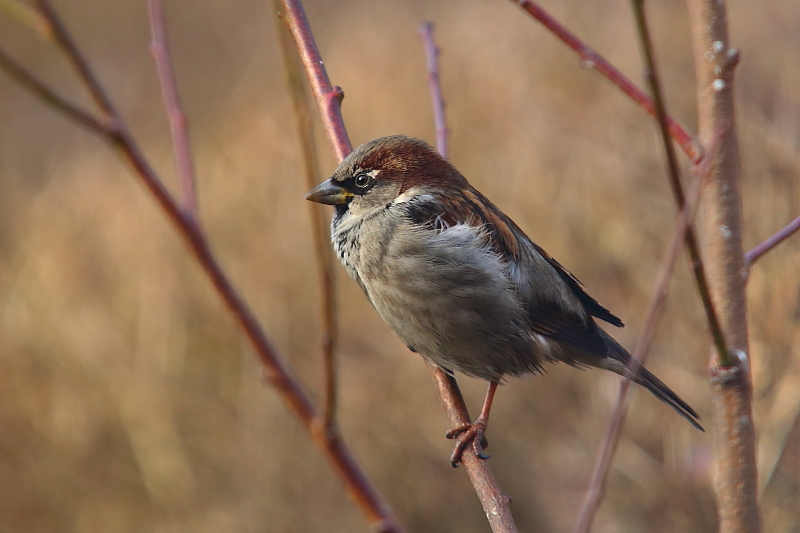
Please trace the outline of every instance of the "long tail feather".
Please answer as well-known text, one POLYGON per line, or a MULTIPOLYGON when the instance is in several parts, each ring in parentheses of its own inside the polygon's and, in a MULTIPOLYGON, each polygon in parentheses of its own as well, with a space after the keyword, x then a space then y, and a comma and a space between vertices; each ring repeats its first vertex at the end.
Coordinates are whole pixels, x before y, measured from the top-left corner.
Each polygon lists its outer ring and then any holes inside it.
POLYGON ((658 378, 641 365, 635 373, 630 372, 629 365, 632 358, 628 352, 604 331, 600 330, 601 334, 609 348, 609 356, 599 365, 633 381, 638 384, 643 386, 659 399, 670 406, 698 430, 705 431, 699 422, 700 418, 698 413, 658 378))

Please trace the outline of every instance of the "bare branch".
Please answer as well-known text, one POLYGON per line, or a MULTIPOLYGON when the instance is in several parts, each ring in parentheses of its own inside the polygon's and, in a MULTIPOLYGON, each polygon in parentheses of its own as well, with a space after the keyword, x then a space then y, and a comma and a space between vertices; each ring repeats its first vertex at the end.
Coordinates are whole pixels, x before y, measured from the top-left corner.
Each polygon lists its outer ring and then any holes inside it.
MULTIPOLYGON (((683 208, 685 201, 684 193, 682 188, 677 160, 672 143, 669 137, 667 122, 666 106, 664 101, 656 67, 652 42, 648 28, 644 8, 644 0, 632 0, 633 8, 645 63, 646 76, 652 92, 658 121, 668 162, 670 183, 679 208, 683 208)), ((692 229, 686 235, 686 243, 697 285, 706 314, 708 325, 720 360, 724 365, 728 360, 728 350, 715 308, 712 302, 708 284, 697 238, 692 229)))
MULTIPOLYGON (((537 4, 530 0, 512 0, 519 5, 532 17, 541 23, 552 33, 580 56, 584 66, 595 70, 605 77, 636 102, 652 117, 656 118, 656 112, 653 101, 628 78, 601 55, 583 42, 556 20, 537 4)), ((701 155, 693 138, 675 121, 671 118, 667 117, 668 128, 671 136, 678 143, 689 158, 693 161, 697 160, 701 155)))
MULTIPOLYGON (((634 349, 630 367, 643 365, 646 361, 666 299, 676 263, 688 230, 695 215, 706 177, 711 167, 704 162, 713 161, 719 146, 718 137, 713 146, 706 148, 701 162, 693 166, 694 179, 691 183, 688 200, 679 213, 675 222, 672 235, 662 262, 644 324, 634 349)), ((603 442, 598 452, 585 496, 573 532, 578 533, 588 533, 605 494, 605 486, 627 412, 629 388, 631 384, 630 380, 621 379, 617 401, 609 422, 603 442)))
MULTIPOLYGON (((326 425, 334 424, 337 410, 337 388, 336 348, 338 336, 335 283, 335 267, 333 253, 329 237, 329 214, 324 206, 311 202, 307 202, 311 219, 315 253, 318 265, 322 297, 322 349, 325 380, 324 415, 326 425)), ((282 54, 284 58, 289 89, 293 105, 304 162, 307 190, 312 189, 318 182, 318 164, 317 149, 313 131, 312 113, 303 79, 303 71, 291 35, 278 16, 275 17, 282 54)), ((280 0, 273 0, 276 14, 280 8, 280 0)))
POLYGON ((745 254, 745 263, 749 266, 775 247, 800 229, 800 215, 786 226, 745 254))
POLYGON ((189 247, 221 297, 239 322, 262 364, 264 380, 270 383, 289 407, 309 431, 315 443, 323 452, 341 478, 350 496, 357 503, 376 531, 390 533, 403 531, 390 509, 356 462, 341 438, 337 429, 320 422, 321 418, 294 375, 278 354, 256 320, 251 310, 238 294, 218 263, 195 218, 180 207, 145 158, 107 94, 91 70, 85 58, 76 47, 57 14, 45 0, 40 0, 39 4, 43 15, 52 29, 57 44, 65 53, 90 91, 94 99, 108 117, 100 122, 57 96, 53 90, 37 81, 13 62, 2 61, 0 65, 43 101, 95 132, 117 149, 134 170, 187 242, 189 247))
POLYGON ((710 290, 731 354, 726 363, 713 356, 709 368, 716 435, 717 472, 715 477, 721 533, 757 533, 761 531, 761 518, 758 500, 758 481, 755 444, 756 440, 752 401, 752 376, 750 371, 746 292, 747 267, 742 246, 742 203, 740 185, 738 140, 736 135, 733 90, 733 70, 738 61, 738 52, 730 47, 727 25, 726 3, 715 0, 688 0, 698 87, 698 121, 701 140, 713 137, 717 123, 723 122, 728 126, 721 138, 719 154, 715 160, 703 198, 704 209, 703 226, 705 263, 708 270, 710 290))
POLYGON ((429 21, 423 23, 418 30, 419 36, 423 43, 425 49, 428 72, 428 78, 430 89, 434 121, 437 138, 437 146, 438 150, 442 156, 447 157, 447 137, 449 131, 447 127, 444 110, 445 104, 442 95, 439 75, 438 56, 440 51, 434 40, 433 33, 433 23, 429 21))
MULTIPOLYGON (((462 457, 462 461, 475 490, 482 504, 487 518, 494 533, 516 533, 517 529, 510 510, 510 498, 500 489, 486 460, 478 458, 474 453, 465 452, 462 457)), ((461 427, 472 422, 465 403, 454 377, 448 374, 440 368, 433 365, 429 365, 432 378, 442 401, 442 405, 449 422, 451 428, 461 427)))
POLYGON ((181 207, 197 218, 196 178, 192 161, 187 129, 186 118, 180 104, 175 76, 170 54, 165 26, 163 7, 161 0, 148 0, 148 6, 150 25, 152 37, 150 48, 157 70, 164 105, 169 121, 175 158, 177 175, 179 180, 181 192, 181 207))
POLYGON ((343 121, 341 111, 341 104, 344 94, 340 87, 331 85, 328 75, 319 52, 316 46, 301 0, 281 0, 282 8, 278 14, 290 30, 305 70, 309 78, 311 88, 321 116, 323 126, 335 155, 341 161, 353 150, 343 121))
POLYGON ((92 97, 103 113, 110 117, 118 116, 110 99, 91 70, 86 60, 80 53, 68 32, 50 4, 48 0, 36 0, 39 9, 49 26, 57 45, 62 49, 86 85, 92 97))
POLYGON ((64 99, 44 83, 35 78, 31 73, 12 59, 4 50, 0 49, 0 68, 21 85, 43 101, 47 105, 52 107, 63 115, 95 133, 103 133, 107 127, 88 112, 64 99))

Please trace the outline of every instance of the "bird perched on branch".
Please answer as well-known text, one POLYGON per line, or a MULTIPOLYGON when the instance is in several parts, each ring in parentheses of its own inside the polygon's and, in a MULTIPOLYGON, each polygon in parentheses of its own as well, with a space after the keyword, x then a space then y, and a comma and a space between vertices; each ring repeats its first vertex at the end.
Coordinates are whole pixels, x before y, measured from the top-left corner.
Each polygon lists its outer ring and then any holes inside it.
POLYGON ((515 223, 472 186, 454 166, 425 142, 402 135, 378 138, 355 149, 338 167, 332 177, 307 194, 307 200, 335 206, 331 241, 348 274, 360 285, 370 302, 390 328, 411 350, 449 372, 456 371, 491 382, 480 415, 474 423, 451 431, 447 436, 458 439, 450 461, 456 466, 469 442, 478 456, 483 457, 481 444, 496 387, 506 377, 540 372, 545 362, 564 362, 577 368, 594 367, 610 370, 640 384, 702 431, 695 411, 649 371, 638 365, 624 348, 596 324, 596 318, 619 328, 624 323, 590 296, 572 274, 524 234, 515 223))

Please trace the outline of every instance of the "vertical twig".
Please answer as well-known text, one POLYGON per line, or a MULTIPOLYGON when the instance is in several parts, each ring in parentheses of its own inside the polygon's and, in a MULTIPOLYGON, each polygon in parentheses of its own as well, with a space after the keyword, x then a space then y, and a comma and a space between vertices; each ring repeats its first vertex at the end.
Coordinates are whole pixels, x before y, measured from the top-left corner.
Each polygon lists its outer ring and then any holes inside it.
POLYGON ((241 298, 220 266, 195 218, 178 204, 145 158, 107 94, 70 36, 59 17, 46 0, 39 0, 40 11, 51 29, 56 43, 77 71, 104 115, 102 120, 98 120, 59 96, 51 89, 1 53, 0 66, 47 104, 96 133, 119 151, 120 155, 131 165, 188 245, 200 265, 209 277, 216 290, 237 320, 251 343, 262 364, 263 379, 271 384, 290 409, 309 432, 313 440, 340 477, 348 493, 371 523, 375 531, 389 533, 401 533, 403 529, 385 501, 354 459, 335 426, 330 427, 320 423, 320 417, 295 376, 276 351, 245 301, 241 298))
MULTIPOLYGON (((694 178, 690 188, 688 199, 683 208, 679 213, 673 228, 673 233, 664 256, 643 327, 633 352, 631 366, 644 364, 654 337, 657 324, 664 306, 675 266, 687 232, 694 218, 702 190, 702 186, 710 167, 707 163, 713 161, 719 143, 714 146, 706 148, 701 162, 693 167, 694 178)), ((605 494, 605 486, 627 412, 628 398, 631 380, 621 379, 617 401, 609 422, 603 442, 598 452, 590 479, 573 533, 586 533, 591 530, 591 526, 605 494)))
POLYGON ((331 85, 328 75, 315 41, 301 1, 297 0, 280 0, 281 7, 278 14, 290 30, 306 73, 309 78, 310 86, 321 117, 323 126, 335 155, 340 162, 353 150, 344 124, 341 112, 341 104, 344 94, 341 87, 331 85))
MULTIPOLYGON (((337 408, 337 378, 336 349, 338 337, 335 284, 335 267, 332 250, 328 236, 327 212, 323 206, 312 202, 307 202, 311 221, 313 238, 319 273, 322 296, 322 342, 323 368, 325 377, 324 410, 325 424, 329 426, 335 423, 337 408)), ((303 155, 307 190, 312 189, 317 183, 318 166, 317 149, 314 137, 311 109, 302 76, 302 71, 290 33, 277 15, 280 8, 280 0, 272 0, 276 13, 275 19, 286 70, 288 84, 293 106, 299 138, 303 155)))
POLYGON ((150 51, 157 69, 161 92, 170 127, 175 158, 176 171, 180 185, 180 205, 188 213, 197 218, 196 178, 192 160, 185 115, 181 108, 174 71, 166 32, 162 0, 148 0, 148 7, 151 36, 150 51))
MULTIPOLYGON (((510 499, 499 487, 487 462, 468 451, 461 456, 464 466, 482 505, 493 532, 498 533, 515 533, 517 529, 510 508, 510 499)), ((445 158, 447 149, 447 128, 444 111, 444 102, 439 81, 439 69, 437 59, 438 49, 434 40, 432 23, 427 22, 422 24, 419 31, 426 53, 430 89, 434 110, 434 117, 437 134, 437 149, 445 158)), ((436 365, 429 364, 429 370, 441 399, 444 410, 451 428, 463 427, 471 422, 467 407, 455 378, 436 365)))
POLYGON ((705 263, 708 267, 710 290, 732 355, 727 362, 712 357, 709 369, 714 410, 713 414, 717 437, 717 470, 716 481, 721 533, 756 533, 762 530, 757 488, 756 439, 752 405, 752 377, 750 373, 745 289, 747 273, 742 244, 742 203, 740 190, 738 141, 736 136, 733 91, 733 71, 738 59, 738 52, 730 47, 725 3, 717 0, 688 0, 698 86, 698 116, 700 139, 707 139, 714 135, 715 125, 721 121, 729 125, 721 139, 719 153, 713 166, 703 199, 704 205, 703 226, 705 263))
POLYGON ((425 49, 429 83, 437 141, 437 149, 444 158, 448 157, 447 142, 448 130, 444 113, 445 105, 442 95, 440 84, 438 58, 440 51, 435 42, 433 35, 433 23, 429 21, 422 23, 418 31, 425 49))
MULTIPOLYGON (((682 188, 677 160, 674 149, 668 131, 666 108, 658 76, 652 43, 647 24, 644 8, 644 0, 632 0, 632 4, 645 63, 645 74, 653 94, 657 118, 668 163, 670 183, 679 208, 683 208, 685 201, 685 196, 682 188)), ((724 364, 728 359, 728 352, 726 342, 709 289, 709 285, 702 260, 698 241, 693 230, 686 233, 686 244, 689 254, 694 275, 705 311, 709 328, 719 358, 724 364)), ((706 140, 710 141, 714 132, 713 128, 706 140)), ((716 128, 716 122, 712 127, 716 128)))

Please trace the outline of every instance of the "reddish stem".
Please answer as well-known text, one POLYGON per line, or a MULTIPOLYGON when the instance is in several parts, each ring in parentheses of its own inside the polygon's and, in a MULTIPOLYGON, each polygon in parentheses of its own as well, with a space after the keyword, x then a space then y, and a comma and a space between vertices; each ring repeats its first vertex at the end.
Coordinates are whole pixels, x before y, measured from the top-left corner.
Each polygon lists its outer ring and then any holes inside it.
POLYGON ((745 263, 749 266, 775 247, 800 229, 800 215, 786 226, 745 254, 745 263))
MULTIPOLYGON (((578 38, 533 1, 527 0, 513 0, 531 16, 542 24, 557 37, 580 56, 585 67, 596 70, 605 77, 641 106, 651 117, 656 117, 656 110, 653 100, 640 89, 628 78, 601 55, 578 38)), ((693 138, 675 121, 671 118, 667 117, 669 133, 691 160, 696 161, 701 155, 693 138)))
POLYGON ((283 10, 278 14, 290 30, 305 70, 309 78, 310 85, 322 120, 323 126, 335 155, 340 162, 353 150, 344 124, 341 112, 341 104, 344 94, 341 88, 332 86, 317 47, 301 1, 299 0, 282 0, 283 10))
POLYGON ((176 163, 176 170, 180 185, 181 192, 180 199, 181 206, 196 217, 197 213, 196 181, 189 142, 186 119, 181 107, 166 32, 163 8, 161 0, 148 0, 148 9, 152 38, 150 48, 157 70, 162 96, 169 122, 176 163))
MULTIPOLYGON (((224 273, 212 252, 193 214, 182 209, 171 195, 147 161, 103 88, 69 35, 59 17, 46 0, 38 0, 41 12, 51 27, 56 42, 76 69, 105 116, 104 120, 97 120, 58 96, 55 92, 22 69, 14 71, 15 76, 45 102, 86 126, 113 145, 131 165, 188 244, 190 249, 211 280, 213 285, 240 324, 263 365, 264 379, 272 384, 282 398, 309 431, 315 443, 324 453, 342 479, 349 494, 367 516, 377 532, 399 532, 404 531, 390 509, 356 462, 334 426, 326 425, 294 375, 278 354, 245 302, 238 294, 224 273)), ((1 60, 0 66, 7 66, 1 60)))
POLYGON ((440 85, 438 58, 440 51, 435 42, 433 35, 433 23, 429 21, 423 23, 418 30, 419 36, 423 43, 425 49, 429 83, 437 141, 437 149, 442 156, 447 157, 447 137, 449 132, 446 122, 444 110, 445 106, 440 85))

